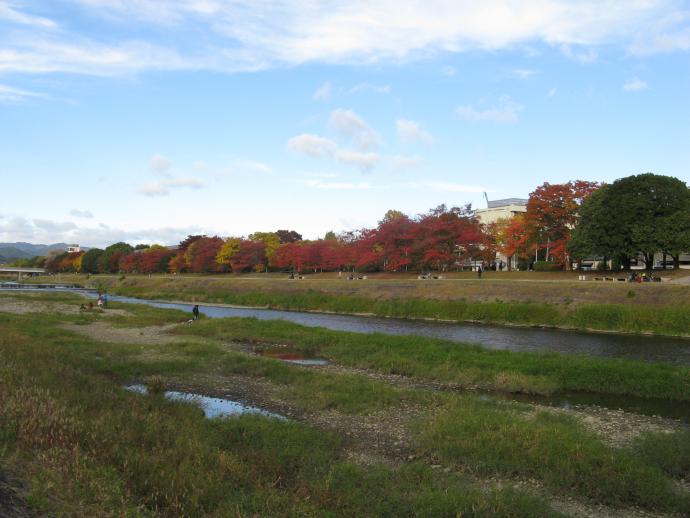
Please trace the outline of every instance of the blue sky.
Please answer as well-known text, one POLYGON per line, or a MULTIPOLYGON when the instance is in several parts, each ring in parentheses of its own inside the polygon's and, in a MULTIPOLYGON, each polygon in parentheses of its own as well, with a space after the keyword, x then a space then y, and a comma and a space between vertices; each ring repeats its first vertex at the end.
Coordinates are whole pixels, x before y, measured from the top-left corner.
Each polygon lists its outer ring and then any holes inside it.
POLYGON ((391 207, 413 215, 440 204, 484 206, 483 191, 492 199, 527 195, 539 185, 578 179, 606 181, 647 171, 690 179, 690 2, 655 0, 600 1, 528 0, 398 2, 377 0, 344 2, 201 0, 0 0, 0 241, 73 242, 94 246, 118 241, 175 243, 189 233, 245 235, 258 230, 294 229, 309 238, 373 225, 391 207))

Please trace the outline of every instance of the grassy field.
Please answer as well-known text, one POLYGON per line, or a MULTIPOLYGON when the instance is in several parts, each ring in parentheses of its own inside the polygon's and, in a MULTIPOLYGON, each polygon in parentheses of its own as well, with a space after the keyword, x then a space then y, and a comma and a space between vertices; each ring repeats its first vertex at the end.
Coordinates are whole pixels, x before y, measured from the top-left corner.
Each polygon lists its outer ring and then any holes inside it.
MULTIPOLYGON (((354 281, 333 278, 332 274, 317 275, 305 280, 291 280, 271 274, 263 276, 89 276, 60 276, 64 281, 75 282, 106 289, 113 293, 145 298, 232 304, 294 310, 328 311, 340 313, 362 313, 405 318, 424 318, 504 324, 550 326, 568 328, 679 336, 690 335, 690 285, 606 283, 568 281, 569 273, 546 280, 545 275, 533 272, 495 273, 480 281, 474 278, 427 281, 379 278, 354 281), (531 280, 522 278, 532 273, 539 278, 531 280)), ((32 282, 45 282, 46 278, 33 278, 32 282)))
POLYGON ((358 335, 248 319, 203 320, 191 326, 176 325, 187 316, 179 312, 116 303, 106 313, 74 311, 79 300, 70 294, 0 294, 0 470, 28 508, 52 515, 137 516, 541 516, 641 512, 690 513, 690 494, 673 481, 687 477, 690 461, 687 432, 673 428, 657 433, 635 433, 635 440, 613 446, 607 435, 615 426, 593 430, 581 414, 554 413, 533 405, 481 400, 476 396, 427 390, 408 383, 391 383, 381 374, 394 373, 421 380, 458 381, 475 374, 478 380, 505 380, 510 376, 552 389, 568 383, 606 380, 625 393, 646 380, 645 391, 678 391, 670 397, 688 399, 689 371, 655 364, 636 374, 644 365, 606 360, 558 365, 558 357, 485 351, 455 344, 455 354, 446 342, 374 335, 369 342, 358 335), (123 384, 152 381, 172 388, 191 387, 197 392, 215 396, 249 388, 246 397, 264 394, 256 404, 293 417, 286 421, 257 416, 207 420, 193 404, 170 401, 159 395, 139 395, 122 390, 123 384), (307 369, 247 352, 242 345, 285 345, 331 358, 336 369, 307 369))

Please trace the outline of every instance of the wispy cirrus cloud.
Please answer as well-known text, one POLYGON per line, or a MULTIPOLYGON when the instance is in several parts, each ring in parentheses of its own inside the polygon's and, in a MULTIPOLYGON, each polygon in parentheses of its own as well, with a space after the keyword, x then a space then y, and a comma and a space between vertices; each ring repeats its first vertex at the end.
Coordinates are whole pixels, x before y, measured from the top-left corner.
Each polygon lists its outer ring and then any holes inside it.
POLYGON ((391 157, 392 166, 396 170, 407 170, 417 168, 422 162, 422 158, 415 156, 409 156, 398 155, 391 157))
POLYGON ((640 80, 640 79, 636 77, 627 81, 623 86, 623 90, 627 92, 635 92, 642 91, 648 89, 648 84, 644 81, 640 80))
POLYGON ((377 85, 366 82, 362 82, 357 84, 350 88, 349 93, 370 92, 381 94, 389 94, 391 91, 391 85, 377 85))
POLYGON ((307 186, 318 189, 331 190, 363 190, 370 189, 373 187, 368 183, 335 182, 329 182, 317 179, 312 180, 307 180, 300 182, 307 186))
POLYGON ((287 143, 287 148, 291 151, 298 154, 303 154, 315 158, 333 155, 337 149, 336 143, 324 137, 313 134, 300 134, 289 139, 287 143))
POLYGON ((499 100, 499 104, 485 109, 477 109, 470 105, 456 107, 456 114, 461 118, 468 121, 477 122, 491 122, 501 124, 510 124, 518 122, 519 118, 519 113, 525 110, 523 106, 515 102, 508 96, 504 96, 499 100))
POLYGON ((190 177, 192 178, 180 178, 170 179, 147 183, 140 186, 137 191, 141 194, 151 197, 162 196, 166 196, 170 194, 172 190, 180 188, 201 189, 204 185, 203 181, 198 178, 190 177))
POLYGON ((364 171, 369 171, 380 161, 380 154, 372 152, 363 152, 341 149, 335 153, 336 160, 346 164, 355 165, 364 171))
POLYGON ((239 160, 234 163, 235 167, 242 171, 249 172, 268 174, 273 172, 273 169, 268 165, 262 162, 257 161, 253 160, 239 160))
POLYGON ((432 135, 422 128, 421 123, 412 120, 404 119, 398 119, 396 122, 396 130, 399 138, 404 142, 408 142, 419 143, 429 145, 433 143, 433 139, 432 135))
POLYGON ((32 98, 41 98, 46 97, 42 94, 38 93, 16 88, 6 85, 0 84, 0 102, 9 103, 20 103, 32 98))
POLYGON ((16 2, 0 1, 0 21, 10 22, 14 24, 24 25, 47 29, 52 29, 57 27, 57 23, 50 19, 38 16, 35 16, 19 10, 16 2))
POLYGON ((247 71, 315 62, 345 64, 396 62, 448 53, 504 50, 539 42, 561 49, 565 56, 584 62, 595 61, 599 45, 614 46, 640 55, 690 50, 690 22, 686 5, 674 0, 522 0, 498 0, 487 2, 432 0, 422 3, 392 3, 386 0, 356 0, 338 3, 289 1, 248 3, 244 0, 190 0, 165 2, 158 0, 56 0, 38 16, 29 3, 0 1, 0 25, 0 46, 0 71, 36 73, 65 72, 83 74, 110 75, 149 70, 186 70, 247 71), (67 17, 75 14, 91 22, 77 27, 67 17), (200 42, 199 33, 209 34, 200 42), (67 2, 69 9, 59 8, 67 2))
POLYGON ((325 101, 331 98, 333 86, 331 82, 326 82, 319 86, 312 96, 312 99, 316 101, 325 101))

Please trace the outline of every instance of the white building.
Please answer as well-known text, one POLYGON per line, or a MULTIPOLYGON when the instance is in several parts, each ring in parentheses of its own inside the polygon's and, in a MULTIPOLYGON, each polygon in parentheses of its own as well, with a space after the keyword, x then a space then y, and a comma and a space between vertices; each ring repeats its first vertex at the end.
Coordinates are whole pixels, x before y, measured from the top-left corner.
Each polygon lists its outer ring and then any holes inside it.
MULTIPOLYGON (((475 209, 475 215, 481 223, 486 225, 494 223, 502 219, 510 219, 515 216, 526 212, 528 199, 516 198, 510 198, 491 201, 487 200, 487 209, 475 209)), ((497 251, 495 260, 497 270, 502 262, 506 267, 510 261, 510 269, 517 269, 517 257, 509 258, 497 251)))
POLYGON ((68 246, 67 251, 69 253, 78 253, 81 251, 80 246, 79 244, 73 244, 68 246))
POLYGON ((499 200, 487 201, 487 208, 483 209, 476 209, 475 213, 481 224, 490 224, 502 219, 509 219, 518 214, 524 213, 528 210, 526 207, 528 200, 519 198, 508 198, 499 200))

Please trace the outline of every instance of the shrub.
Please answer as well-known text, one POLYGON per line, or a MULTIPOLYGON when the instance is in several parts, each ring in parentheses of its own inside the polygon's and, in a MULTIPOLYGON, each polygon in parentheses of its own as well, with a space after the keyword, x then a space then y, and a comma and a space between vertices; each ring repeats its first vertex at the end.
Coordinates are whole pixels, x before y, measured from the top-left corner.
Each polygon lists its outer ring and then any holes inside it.
POLYGON ((562 265, 558 263, 550 261, 536 261, 533 265, 533 269, 536 271, 540 271, 544 272, 551 271, 559 271, 563 269, 562 265))

